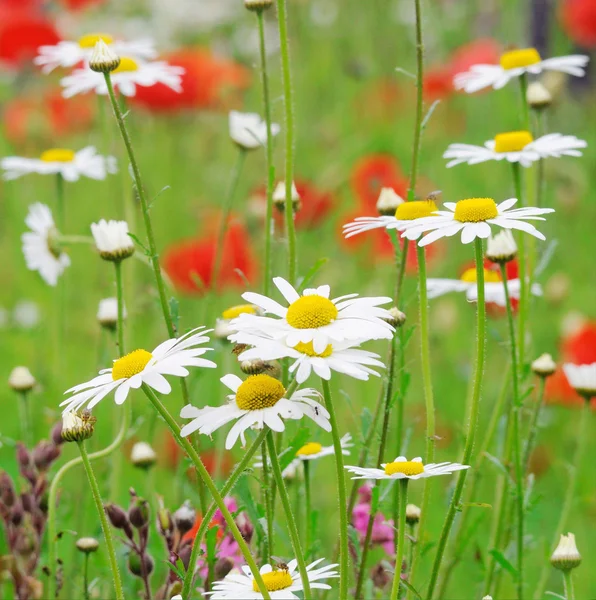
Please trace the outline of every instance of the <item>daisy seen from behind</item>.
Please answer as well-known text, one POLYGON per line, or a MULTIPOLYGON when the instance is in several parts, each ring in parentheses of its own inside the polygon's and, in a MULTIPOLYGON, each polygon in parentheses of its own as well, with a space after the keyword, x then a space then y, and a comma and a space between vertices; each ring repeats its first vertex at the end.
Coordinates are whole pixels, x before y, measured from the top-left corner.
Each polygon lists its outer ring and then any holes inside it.
POLYGON ((355 466, 346 466, 345 468, 350 472, 357 476, 351 479, 409 479, 413 480, 441 475, 449 475, 456 471, 464 470, 470 468, 470 466, 457 463, 451 463, 447 462, 439 463, 423 464, 421 457, 416 457, 410 460, 403 456, 398 456, 393 462, 381 464, 381 469, 375 468, 366 468, 355 466))
MULTIPOLYGON (((265 146, 267 142, 267 129, 265 121, 256 113, 244 113, 237 111, 231 111, 229 114, 229 134, 231 138, 237 145, 246 150, 250 150, 265 146)), ((280 126, 276 123, 271 123, 271 135, 274 136, 278 135, 280 131, 280 126)))
POLYGON ((114 156, 101 156, 94 146, 88 146, 78 151, 65 148, 54 148, 44 151, 39 158, 15 157, 6 157, 0 162, 0 166, 4 172, 3 176, 4 180, 12 180, 31 173, 35 173, 43 175, 60 175, 67 181, 76 181, 81 177, 86 177, 97 180, 104 180, 108 174, 113 174, 117 172, 117 164, 114 156))
POLYGON ((588 399, 596 397, 596 363, 580 365, 576 365, 571 363, 567 363, 563 365, 563 370, 568 381, 572 388, 580 395, 588 399))
POLYGON ((536 48, 514 49, 503 53, 500 58, 500 64, 475 64, 468 71, 456 74, 454 78, 454 87, 468 93, 472 93, 490 87, 494 89, 500 89, 513 79, 527 74, 536 75, 546 71, 558 71, 572 76, 583 77, 590 57, 583 55, 573 55, 551 58, 543 60, 536 48))
POLYGON ((72 395, 59 405, 64 407, 64 412, 76 410, 85 405, 91 409, 110 393, 115 390, 115 402, 119 405, 125 401, 131 389, 138 389, 144 384, 162 394, 170 394, 171 386, 164 376, 169 375, 179 377, 185 377, 189 375, 188 367, 215 368, 216 363, 200 357, 212 348, 198 347, 209 340, 206 334, 211 332, 203 327, 199 327, 178 338, 172 338, 160 344, 151 352, 141 349, 137 349, 114 361, 112 368, 101 370, 98 376, 87 382, 74 386, 64 393, 72 395))
POLYGON ((226 424, 236 420, 226 439, 225 447, 230 450, 240 436, 243 447, 245 443, 245 431, 250 428, 262 429, 265 425, 272 430, 279 432, 285 429, 283 419, 297 420, 307 416, 326 431, 331 431, 328 411, 313 398, 320 395, 315 389, 307 388, 293 392, 291 396, 286 397, 286 390, 280 381, 266 374, 251 375, 244 381, 234 374, 227 374, 219 380, 234 393, 228 395, 228 403, 222 406, 198 408, 190 404, 182 408, 180 418, 192 420, 183 427, 180 434, 183 438, 197 431, 202 434, 209 435, 226 424))
POLYGON ((97 223, 92 223, 90 228, 95 242, 96 247, 101 257, 105 260, 114 262, 118 262, 134 254, 135 248, 133 240, 129 235, 128 224, 126 221, 119 221, 102 219, 97 223))

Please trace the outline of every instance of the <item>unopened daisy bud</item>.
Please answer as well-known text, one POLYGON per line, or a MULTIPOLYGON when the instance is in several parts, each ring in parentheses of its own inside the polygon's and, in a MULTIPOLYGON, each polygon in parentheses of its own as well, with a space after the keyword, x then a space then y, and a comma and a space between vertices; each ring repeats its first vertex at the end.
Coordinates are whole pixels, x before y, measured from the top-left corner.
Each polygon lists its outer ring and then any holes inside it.
POLYGON ((550 559, 552 566, 563 571, 567 571, 575 568, 581 564, 582 558, 576 546, 574 534, 569 533, 566 535, 561 535, 559 543, 552 555, 550 559))
POLYGON ((273 0, 244 0, 244 4, 247 9, 251 11, 259 12, 269 8, 272 6, 273 0))
POLYGON ((590 364, 576 365, 569 363, 563 364, 563 369, 566 377, 569 383, 574 390, 587 401, 589 401, 596 396, 596 362, 590 364))
POLYGON ((26 392, 31 390, 36 385, 36 381, 35 379, 27 367, 23 366, 17 366, 10 373, 8 381, 10 387, 17 392, 26 392))
POLYGON ((128 234, 128 224, 124 221, 117 221, 113 220, 107 221, 103 219, 96 223, 91 223, 91 231, 94 238, 97 249, 104 260, 114 262, 118 262, 133 255, 135 250, 134 242, 128 234))
POLYGON ((526 99, 531 108, 538 110, 544 109, 551 105, 553 99, 551 94, 547 88, 539 81, 536 81, 529 84, 526 93, 526 99))
POLYGON ((133 445, 130 456, 130 459, 134 466, 146 470, 153 466, 157 459, 157 455, 151 446, 145 442, 138 442, 133 445))
POLYGON ((74 411, 63 413, 62 430, 61 435, 64 442, 79 442, 90 438, 93 434, 96 418, 91 415, 90 411, 85 409, 80 414, 74 411))
MULTIPOLYGON (((118 322, 118 307, 117 298, 112 297, 100 300, 98 307, 97 316, 96 315, 97 320, 102 327, 109 330, 115 330, 118 322)), ((127 318, 127 312, 125 307, 123 307, 123 319, 127 318)))
POLYGON ((388 312, 389 312, 391 316, 384 319, 391 325, 395 327, 401 327, 405 323, 406 319, 406 315, 396 307, 391 307, 388 312))
POLYGON ((421 514, 421 509, 417 506, 413 504, 406 504, 406 520, 408 524, 416 524, 420 520, 421 514))
POLYGON ((533 373, 542 378, 546 378, 550 376, 555 373, 557 365, 550 354, 544 353, 539 357, 532 362, 531 367, 533 373))
POLYGON ((501 264, 504 264, 513 260, 517 254, 517 246, 510 230, 504 229, 494 236, 488 238, 486 256, 490 261, 501 264))
POLYGON ((254 359, 252 360, 245 360, 240 363, 240 367, 243 372, 248 375, 255 375, 264 373, 273 377, 278 378, 281 374, 281 367, 277 361, 266 361, 259 359, 254 359))
POLYGON ((488 595, 487 595, 483 597, 482 600, 493 600, 492 596, 488 595))
POLYGON ((137 529, 141 529, 148 524, 150 514, 148 501, 136 495, 135 491, 131 487, 130 493, 131 497, 131 501, 128 512, 128 517, 131 524, 137 529))
MULTIPOLYGON (((285 182, 282 181, 277 184, 273 194, 273 203, 280 212, 285 212, 286 196, 285 182)), ((301 206, 300 196, 294 183, 292 183, 291 195, 293 212, 297 212, 301 206)))
POLYGON ((86 554, 94 553, 99 547, 99 542, 95 538, 89 537, 79 538, 76 542, 76 546, 78 550, 86 554))
POLYGON ((196 511, 187 499, 173 514, 174 523, 175 523, 182 536, 183 535, 192 529, 196 519, 196 511))
POLYGON ((109 73, 115 70, 119 66, 121 61, 120 57, 113 52, 101 38, 96 43, 89 62, 90 69, 96 72, 104 73, 109 73))
POLYGON ((130 525, 127 514, 121 507, 117 505, 112 503, 107 503, 104 507, 105 512, 113 527, 117 529, 122 529, 126 531, 130 531, 132 536, 132 531, 130 525))
POLYGON ((393 188, 385 187, 381 189, 376 205, 378 213, 383 216, 394 216, 398 206, 405 201, 395 192, 393 188))

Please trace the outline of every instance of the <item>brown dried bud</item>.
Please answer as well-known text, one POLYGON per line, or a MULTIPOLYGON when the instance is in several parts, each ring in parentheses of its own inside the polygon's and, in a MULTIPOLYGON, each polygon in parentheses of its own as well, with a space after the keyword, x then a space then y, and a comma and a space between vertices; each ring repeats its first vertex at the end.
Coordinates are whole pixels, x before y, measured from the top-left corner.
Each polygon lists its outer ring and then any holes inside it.
POLYGON ((52 463, 57 459, 60 454, 60 448, 47 440, 41 440, 33 450, 32 455, 33 462, 36 468, 40 471, 46 471, 52 463))
POLYGON ((113 527, 117 529, 123 529, 130 528, 128 517, 125 511, 120 507, 112 503, 104 505, 104 509, 109 520, 113 527))
POLYGON ((140 529, 144 527, 148 524, 150 515, 148 502, 144 499, 137 496, 135 492, 131 488, 131 503, 129 507, 128 514, 129 521, 135 528, 140 529))
POLYGON ((23 507, 20 501, 17 501, 13 506, 10 513, 10 519, 11 523, 15 526, 19 526, 22 522, 24 516, 24 512, 23 507))
POLYGON ((174 522, 181 535, 183 535, 192 529, 196 519, 196 512, 187 499, 180 508, 174 512, 173 516, 174 522))
POLYGON ((232 559, 228 557, 224 558, 221 558, 216 561, 214 568, 215 578, 218 580, 223 579, 234 567, 234 563, 232 559))
POLYGON ((50 438, 54 444, 54 445, 58 446, 63 443, 62 434, 62 422, 58 422, 52 427, 50 434, 50 438))
POLYGON ((0 500, 5 506, 9 508, 13 505, 16 500, 16 495, 15 490, 12 479, 10 477, 6 472, 2 471, 0 474, 0 500))
POLYGON ((21 468, 25 469, 31 466, 31 457, 29 452, 26 448, 23 443, 19 442, 16 445, 16 454, 17 460, 21 468))

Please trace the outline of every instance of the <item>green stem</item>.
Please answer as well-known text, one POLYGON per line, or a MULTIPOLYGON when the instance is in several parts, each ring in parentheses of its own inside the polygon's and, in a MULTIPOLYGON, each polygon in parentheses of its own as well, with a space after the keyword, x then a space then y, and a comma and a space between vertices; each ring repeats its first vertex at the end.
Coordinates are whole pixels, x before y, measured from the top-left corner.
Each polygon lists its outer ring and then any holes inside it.
POLYGON ((527 91, 528 83, 527 74, 523 73, 519 78, 522 103, 523 128, 528 131, 531 131, 530 116, 530 109, 529 105, 527 101, 527 91))
POLYGON ((563 571, 564 583, 564 587, 566 600, 575 600, 575 596, 572 575, 572 569, 568 569, 563 571))
POLYGON ((57 200, 56 209, 56 215, 57 227, 59 231, 63 231, 65 226, 65 222, 64 179, 59 172, 56 177, 56 196, 57 200))
MULTIPOLYGON (((465 443, 461 464, 469 464, 472 456, 474 446, 485 360, 486 330, 485 291, 482 239, 475 238, 475 252, 477 287, 477 341, 475 371, 470 414, 465 443)), ((427 600, 432 599, 445 549, 454 519, 459 509, 460 501, 465 485, 467 469, 460 471, 455 490, 450 503, 441 534, 433 566, 427 593, 427 600)))
POLYGON ((539 384, 538 395, 533 408, 528 431, 528 436, 525 449, 523 462, 525 471, 528 467, 529 461, 538 432, 538 424, 544 400, 545 385, 546 381, 544 377, 539 377, 539 384))
POLYGON ((153 391, 147 384, 143 383, 142 388, 152 405, 165 421, 178 445, 187 453, 203 482, 207 488, 226 521, 227 525, 251 571, 259 589, 266 600, 271 600, 259 570, 248 546, 242 536, 222 497, 192 444, 187 439, 180 436, 180 428, 169 412, 153 391))
POLYGON ((116 288, 117 294, 117 339, 119 355, 123 357, 125 353, 124 336, 124 299, 122 275, 122 261, 118 261, 114 263, 115 269, 116 288))
POLYGON ((414 0, 416 24, 416 61, 417 65, 416 76, 416 109, 414 139, 412 157, 408 195, 408 200, 414 200, 415 196, 415 188, 417 180, 418 163, 420 151, 422 129, 423 109, 423 86, 424 52, 422 26, 422 21, 421 0, 414 0))
POLYGON ((88 577, 88 573, 89 553, 85 552, 84 556, 83 575, 83 594, 84 600, 89 600, 88 577))
POLYGON ((310 468, 310 461, 305 459, 302 463, 304 471, 305 502, 305 555, 308 560, 311 544, 311 512, 312 508, 311 493, 310 468))
POLYGON ((28 449, 33 449, 33 439, 34 439, 28 401, 28 391, 18 391, 22 437, 23 441, 28 449))
POLYGON ((295 132, 294 115, 289 49, 289 43, 287 23, 287 11, 286 0, 277 0, 278 22, 279 30, 284 104, 285 116, 285 222, 288 247, 288 262, 289 282, 295 285, 297 269, 296 240, 292 193, 294 162, 294 136, 295 132))
POLYGON ((407 490, 409 478, 399 479, 400 493, 399 521, 397 534, 396 555, 396 559, 390 600, 397 600, 399 597, 399 592, 401 581, 401 574, 403 561, 405 537, 406 519, 407 490))
POLYGON ((269 430, 266 438, 269 457, 271 462, 273 474, 276 482, 279 495, 285 515, 294 553, 297 561, 303 587, 304 591, 304 598, 312 598, 309 580, 301 544, 298 530, 291 507, 289 497, 285 486, 273 436, 273 432, 269 430))
POLYGON ((84 441, 77 442, 87 477, 95 503, 105 540, 117 600, 124 600, 124 594, 116 557, 112 533, 105 512, 101 498, 100 491, 85 446, 84 441))
POLYGON ((339 576, 340 574, 339 600, 347 600, 348 592, 349 565, 348 532, 348 518, 346 498, 346 492, 344 464, 340 435, 333 403, 330 385, 327 380, 321 379, 326 407, 330 415, 331 430, 334 448, 337 480, 338 487, 339 517, 340 561, 339 576))
POLYGON ((267 538, 266 543, 266 548, 264 554, 269 564, 271 564, 271 556, 273 553, 273 510, 271 492, 271 486, 269 474, 269 466, 267 454, 267 444, 264 438, 261 445, 262 453, 263 489, 264 502, 265 506, 265 511, 267 522, 267 529, 266 534, 267 538))

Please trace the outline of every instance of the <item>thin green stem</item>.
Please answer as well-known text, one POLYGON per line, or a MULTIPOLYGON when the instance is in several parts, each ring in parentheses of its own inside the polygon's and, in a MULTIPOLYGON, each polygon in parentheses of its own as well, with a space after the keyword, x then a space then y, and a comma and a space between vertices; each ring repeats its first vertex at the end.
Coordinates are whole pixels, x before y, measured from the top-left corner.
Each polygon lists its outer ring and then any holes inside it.
POLYGON ((334 449, 336 470, 338 489, 339 513, 340 565, 339 571, 340 579, 339 594, 338 596, 339 600, 347 600, 348 592, 349 564, 348 533, 348 517, 346 499, 346 492, 344 462, 338 425, 329 382, 325 379, 321 379, 326 407, 330 415, 330 420, 334 449))
POLYGON ((399 495, 400 499, 399 516, 396 547, 396 559, 390 600, 396 600, 399 598, 399 592, 401 581, 401 574, 403 561, 405 540, 406 518, 407 490, 409 479, 405 478, 399 480, 400 491, 399 495))
POLYGON ((83 463, 101 524, 109 560, 117 600, 123 600, 125 598, 117 562, 112 533, 105 512, 101 498, 100 491, 85 446, 84 441, 77 442, 83 463))
POLYGON ((295 285, 297 270, 296 240, 292 193, 294 162, 294 140, 295 130, 293 96, 290 65, 288 29, 287 24, 287 9, 286 0, 277 0, 278 23, 279 29, 281 60, 285 117, 285 222, 288 247, 288 264, 289 282, 295 285))
POLYGON ((269 430, 266 438, 269 457, 271 462, 273 474, 276 482, 279 495, 285 515, 292 545, 297 562, 304 592, 304 598, 312 598, 307 569, 300 541, 299 531, 296 525, 289 498, 283 479, 282 472, 277 453, 273 436, 273 432, 269 430))
POLYGON ((85 552, 84 556, 83 575, 83 594, 84 600, 89 600, 88 577, 88 573, 89 553, 85 552))
POLYGON ((538 431, 538 424, 544 400, 545 387, 546 381, 544 377, 539 377, 538 394, 533 408, 528 431, 528 435, 524 452, 523 465, 524 463, 524 470, 527 470, 531 454, 533 450, 538 431))
POLYGON ((519 78, 522 103, 523 126, 526 131, 531 131, 530 114, 530 109, 529 105, 527 101, 527 93, 528 83, 527 74, 523 73, 519 78))
POLYGON ((56 177, 56 196, 57 200, 56 207, 56 218, 57 226, 59 231, 63 231, 65 226, 65 203, 64 182, 64 178, 59 172, 56 177))
POLYGON ((266 544, 266 548, 264 554, 269 564, 271 564, 271 557, 273 553, 273 510, 271 492, 271 486, 269 472, 269 465, 267 453, 267 444, 265 438, 261 444, 262 454, 263 490, 266 519, 267 519, 266 544))
POLYGON ((23 441, 28 449, 33 449, 33 440, 34 438, 32 428, 32 423, 30 417, 29 404, 28 400, 29 390, 18 392, 19 400, 19 406, 21 426, 22 436, 23 441))
POLYGON ((564 571, 563 570, 564 586, 566 600, 575 600, 575 596, 572 575, 572 569, 568 569, 564 571))
MULTIPOLYGON (((475 252, 477 287, 477 342, 474 381, 470 414, 470 418, 467 429, 466 438, 461 464, 469 465, 473 453, 478 416, 485 361, 486 327, 485 290, 482 239, 475 238, 475 252)), ((441 533, 427 592, 427 600, 432 599, 445 549, 454 520, 459 508, 460 501, 465 485, 468 469, 460 471, 454 493, 452 497, 441 533)))
POLYGON ((311 492, 310 461, 305 459, 302 463, 304 471, 305 504, 305 543, 304 545, 306 558, 308 559, 311 545, 311 513, 312 509, 311 492))
POLYGON ((124 356, 125 352, 124 337, 124 299, 122 275, 122 264, 121 260, 114 263, 115 269, 115 274, 117 298, 117 337, 118 349, 120 356, 124 356))

